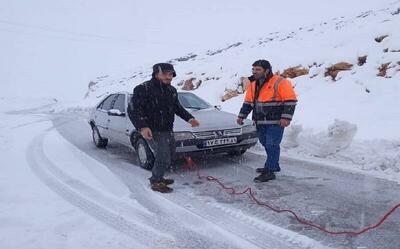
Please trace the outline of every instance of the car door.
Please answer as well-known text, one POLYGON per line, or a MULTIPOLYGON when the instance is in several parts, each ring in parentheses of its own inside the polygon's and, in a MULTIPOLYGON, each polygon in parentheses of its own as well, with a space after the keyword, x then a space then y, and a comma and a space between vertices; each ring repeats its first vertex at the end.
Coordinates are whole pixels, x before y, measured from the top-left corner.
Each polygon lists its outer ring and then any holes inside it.
POLYGON ((127 123, 126 106, 127 98, 126 94, 118 94, 118 95, 115 100, 111 109, 108 114, 108 132, 113 140, 120 143, 125 144, 129 141, 127 129, 127 123))
POLYGON ((107 138, 109 137, 108 128, 109 116, 107 112, 110 110, 113 104, 115 99, 117 96, 117 94, 112 94, 107 97, 97 106, 94 118, 97 127, 102 137, 107 138))

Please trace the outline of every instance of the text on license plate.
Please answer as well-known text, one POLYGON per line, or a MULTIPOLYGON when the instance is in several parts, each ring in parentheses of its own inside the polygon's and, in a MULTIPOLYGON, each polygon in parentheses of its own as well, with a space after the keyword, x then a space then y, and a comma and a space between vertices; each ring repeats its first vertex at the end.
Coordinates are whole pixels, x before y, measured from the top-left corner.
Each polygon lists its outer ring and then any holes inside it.
POLYGON ((222 145, 231 144, 237 143, 237 137, 233 137, 229 138, 226 138, 216 139, 204 141, 204 146, 207 147, 222 145))

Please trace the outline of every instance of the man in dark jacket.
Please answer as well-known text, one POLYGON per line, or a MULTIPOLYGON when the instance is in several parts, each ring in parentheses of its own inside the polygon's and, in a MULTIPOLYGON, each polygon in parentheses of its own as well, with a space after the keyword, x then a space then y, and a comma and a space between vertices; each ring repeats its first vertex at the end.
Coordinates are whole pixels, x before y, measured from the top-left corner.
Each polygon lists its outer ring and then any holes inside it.
POLYGON ((171 156, 175 148, 175 142, 173 134, 173 126, 175 114, 189 123, 194 127, 199 126, 199 122, 180 104, 177 91, 171 84, 172 79, 177 75, 172 65, 168 63, 158 63, 153 66, 153 72, 151 80, 145 82, 135 87, 133 91, 133 95, 130 104, 132 108, 128 108, 128 115, 135 127, 149 143, 152 150, 153 150, 155 159, 151 178, 149 178, 152 190, 164 193, 173 191, 168 185, 173 184, 174 180, 164 178, 165 170, 171 166, 171 156))

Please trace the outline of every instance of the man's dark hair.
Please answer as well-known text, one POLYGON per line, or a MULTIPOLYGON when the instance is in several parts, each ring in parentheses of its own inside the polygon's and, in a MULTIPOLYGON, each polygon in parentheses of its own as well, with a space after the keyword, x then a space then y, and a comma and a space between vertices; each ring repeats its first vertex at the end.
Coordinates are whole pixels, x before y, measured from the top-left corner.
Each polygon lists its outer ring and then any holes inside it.
POLYGON ((176 73, 172 64, 168 63, 158 63, 154 65, 153 66, 153 72, 152 76, 155 77, 155 75, 161 71, 162 72, 173 72, 173 77, 176 77, 176 73))
POLYGON ((270 69, 268 70, 272 71, 272 68, 270 62, 266 60, 262 59, 260 60, 258 60, 253 63, 252 66, 257 66, 261 67, 266 70, 266 69, 270 69))

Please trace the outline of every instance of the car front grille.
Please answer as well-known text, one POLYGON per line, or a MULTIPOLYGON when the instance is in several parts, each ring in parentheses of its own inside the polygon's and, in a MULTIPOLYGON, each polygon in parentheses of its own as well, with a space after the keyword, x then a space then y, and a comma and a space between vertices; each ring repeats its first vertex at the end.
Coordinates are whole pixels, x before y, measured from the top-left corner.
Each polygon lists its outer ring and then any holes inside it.
POLYGON ((241 128, 238 128, 234 129, 229 129, 224 131, 224 136, 236 136, 241 135, 242 131, 241 128))
POLYGON ((202 132, 194 132, 193 134, 197 139, 201 139, 214 138, 217 136, 215 132, 213 131, 204 131, 202 132))
POLYGON ((204 139, 215 138, 225 136, 237 136, 241 135, 241 128, 234 128, 236 129, 232 129, 213 131, 209 131, 195 132, 193 133, 196 138, 199 139, 204 139))

